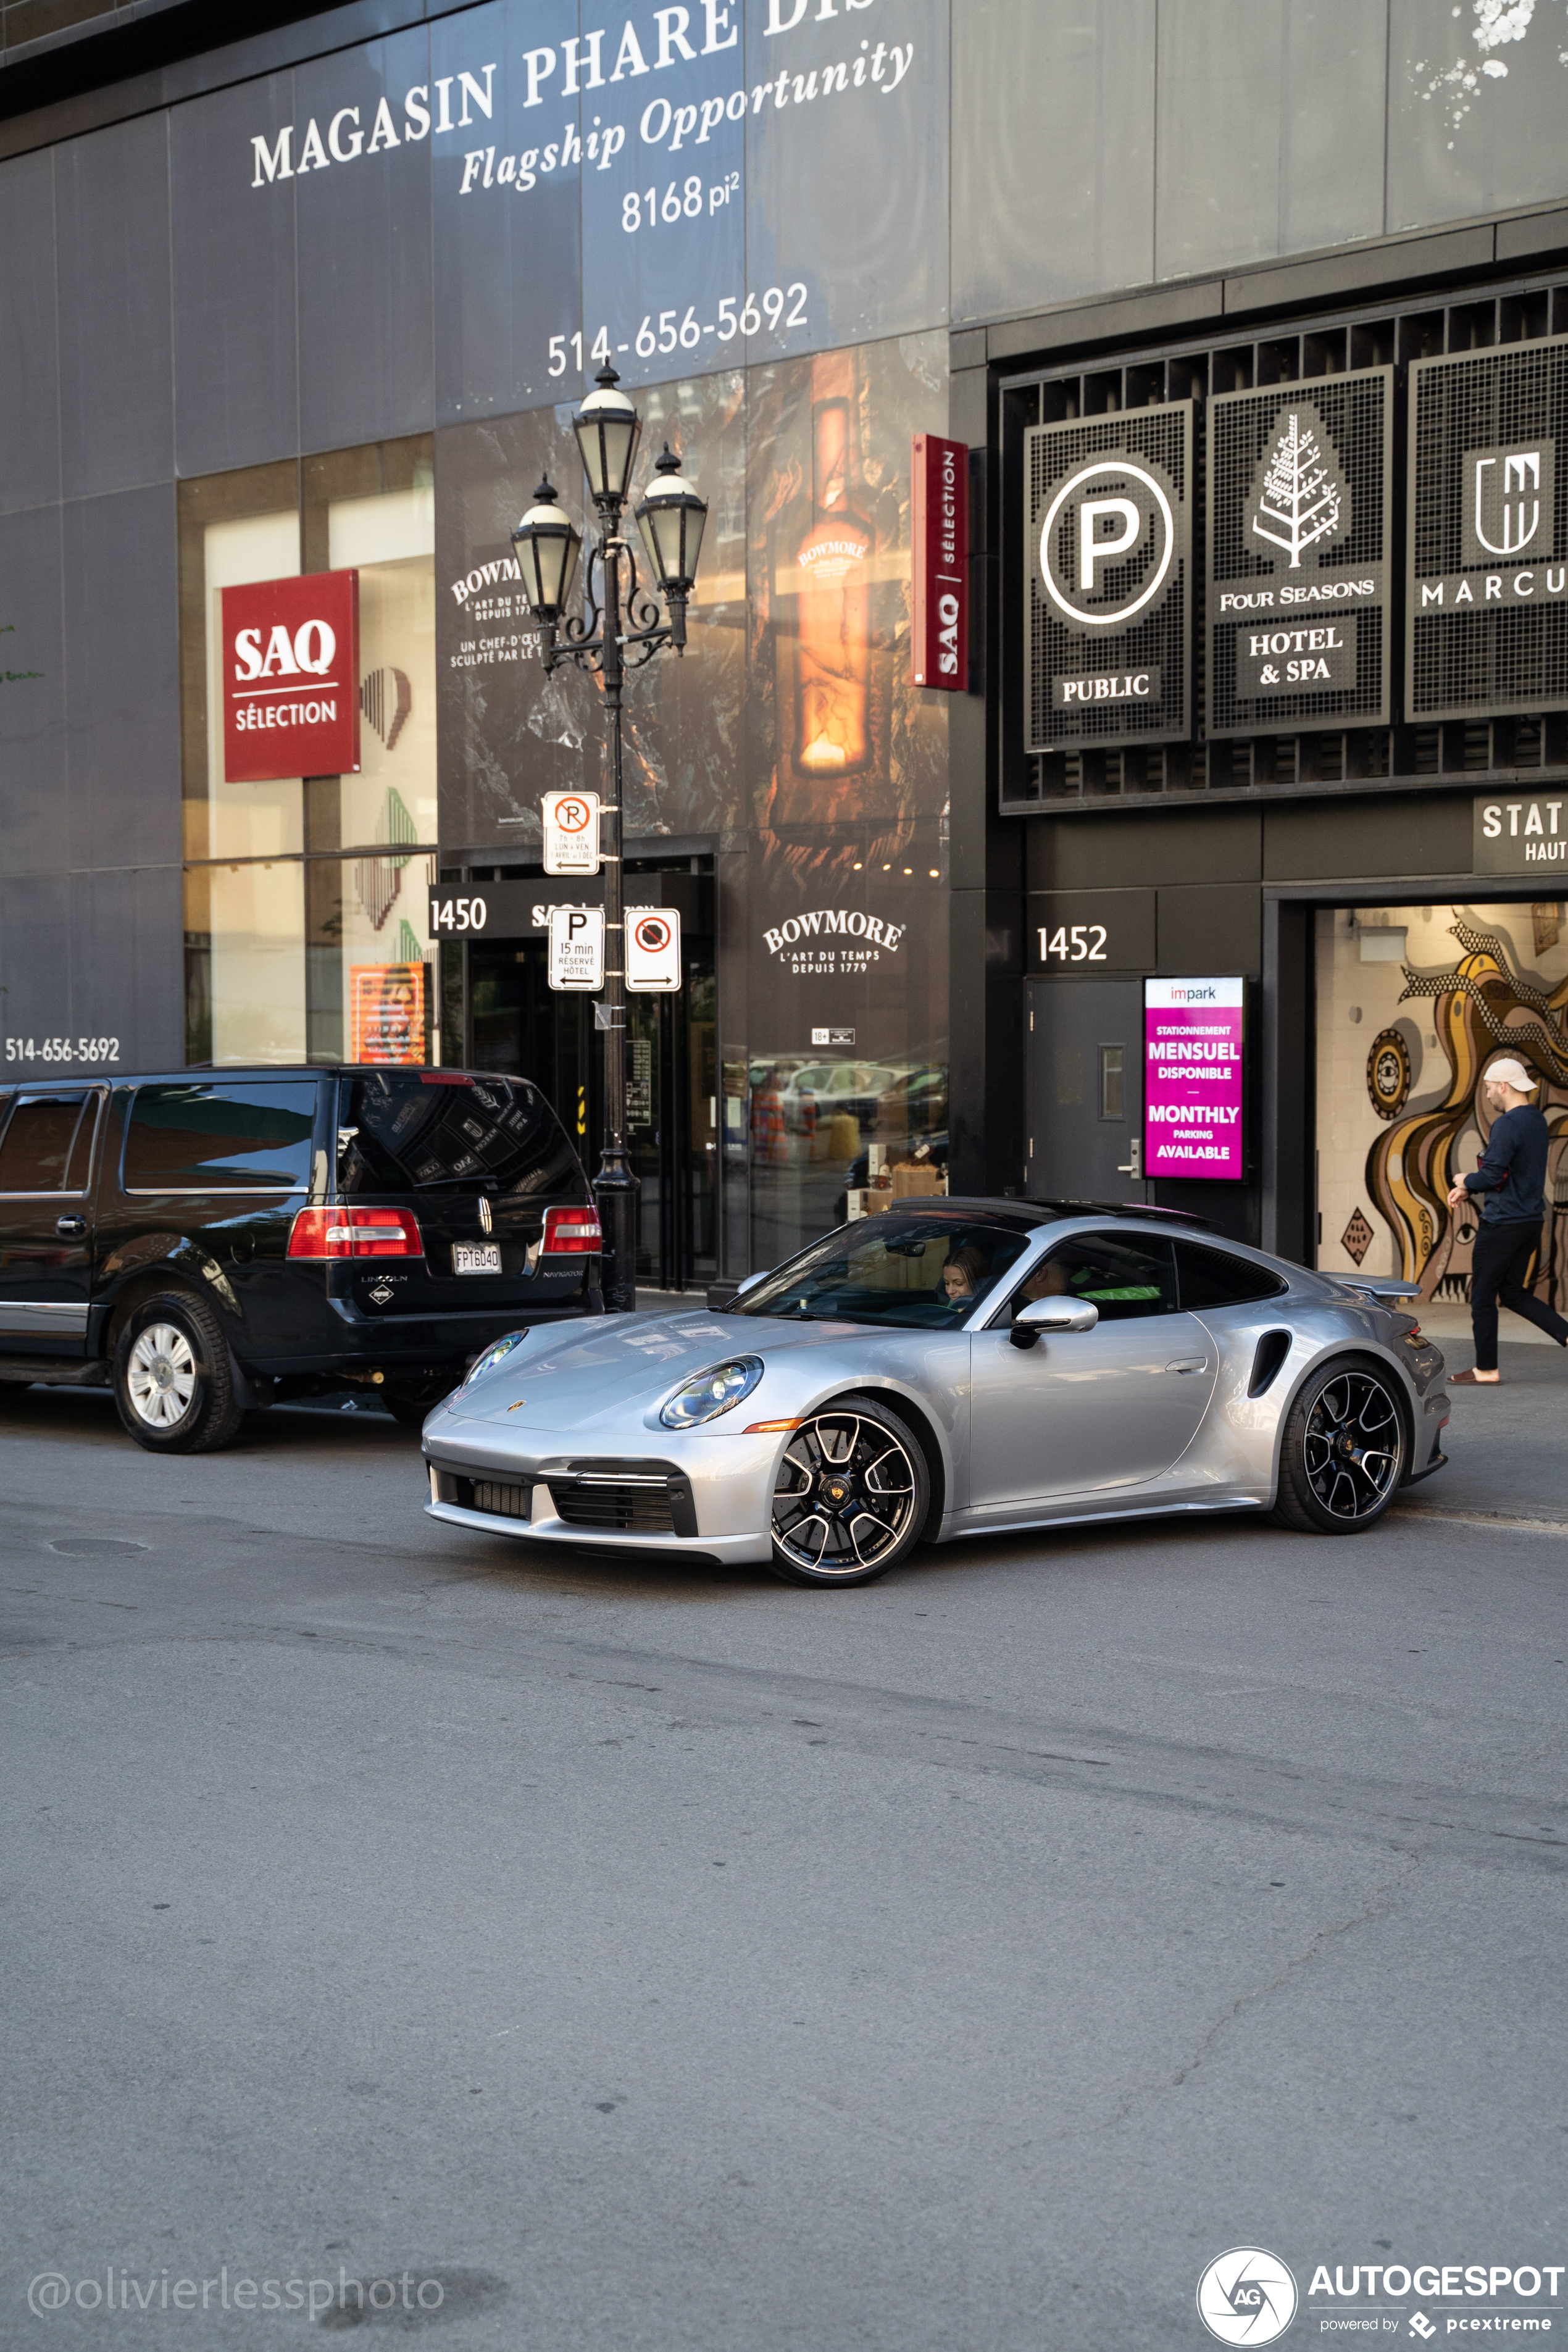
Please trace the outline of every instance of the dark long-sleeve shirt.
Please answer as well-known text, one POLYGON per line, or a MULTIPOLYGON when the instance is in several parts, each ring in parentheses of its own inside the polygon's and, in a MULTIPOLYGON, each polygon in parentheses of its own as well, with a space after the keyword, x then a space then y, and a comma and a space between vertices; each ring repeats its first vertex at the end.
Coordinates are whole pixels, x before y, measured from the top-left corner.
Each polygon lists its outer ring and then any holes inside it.
POLYGON ((1506 1111, 1493 1122, 1481 1166, 1462 1180, 1471 1192, 1485 1195, 1480 1215, 1484 1223, 1540 1223, 1544 1214, 1544 1193, 1550 1132, 1542 1113, 1527 1103, 1506 1111))

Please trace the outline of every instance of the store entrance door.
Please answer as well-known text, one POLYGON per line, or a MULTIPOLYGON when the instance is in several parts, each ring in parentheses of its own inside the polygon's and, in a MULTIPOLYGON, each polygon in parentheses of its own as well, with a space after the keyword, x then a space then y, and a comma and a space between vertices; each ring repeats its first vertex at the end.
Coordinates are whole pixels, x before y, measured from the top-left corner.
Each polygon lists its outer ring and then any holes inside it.
MULTIPOLYGON (((626 1006, 626 1137, 630 1160, 640 1183, 637 1276, 638 1285, 669 1291, 700 1286, 716 1274, 715 1216, 716 1069, 712 954, 708 940, 691 942, 683 990, 670 996, 632 995, 626 1006)), ((527 938, 469 943, 467 952, 471 1066, 524 1075, 542 1087, 577 1146, 591 1181, 599 1163, 604 1034, 594 1026, 595 997, 549 989, 545 941, 527 938)))
POLYGON ((1054 977, 1026 982, 1026 1192, 1032 1199, 1143 1202, 1148 1197, 1142 1179, 1142 985, 1140 980, 1080 980, 1054 977))

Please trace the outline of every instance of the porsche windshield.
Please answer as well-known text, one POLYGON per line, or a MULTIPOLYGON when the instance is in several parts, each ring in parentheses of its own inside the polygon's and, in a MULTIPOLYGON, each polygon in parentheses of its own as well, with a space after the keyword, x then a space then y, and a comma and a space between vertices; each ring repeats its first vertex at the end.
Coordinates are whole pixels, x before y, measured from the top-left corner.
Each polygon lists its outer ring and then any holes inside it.
POLYGON ((1008 1221, 934 1215, 903 1216, 889 1209, 842 1229, 771 1274, 731 1305, 736 1315, 938 1329, 957 1329, 992 1292, 1025 1250, 1036 1227, 1008 1221))

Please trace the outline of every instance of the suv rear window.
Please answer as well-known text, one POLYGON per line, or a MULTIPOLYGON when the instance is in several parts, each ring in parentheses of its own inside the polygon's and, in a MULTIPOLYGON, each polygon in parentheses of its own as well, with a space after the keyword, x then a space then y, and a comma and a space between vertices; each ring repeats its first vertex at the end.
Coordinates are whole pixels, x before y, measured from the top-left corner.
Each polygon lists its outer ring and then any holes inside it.
POLYGON ((489 1075, 472 1079, 426 1072, 391 1071, 354 1077, 340 1095, 339 1185, 344 1197, 487 1186, 505 1193, 584 1195, 586 1188, 573 1148, 541 1092, 526 1080, 489 1075))
POLYGON ((309 1183, 318 1085, 314 1079, 172 1083, 140 1087, 135 1096, 124 1153, 124 1181, 127 1191, 306 1190, 309 1183))

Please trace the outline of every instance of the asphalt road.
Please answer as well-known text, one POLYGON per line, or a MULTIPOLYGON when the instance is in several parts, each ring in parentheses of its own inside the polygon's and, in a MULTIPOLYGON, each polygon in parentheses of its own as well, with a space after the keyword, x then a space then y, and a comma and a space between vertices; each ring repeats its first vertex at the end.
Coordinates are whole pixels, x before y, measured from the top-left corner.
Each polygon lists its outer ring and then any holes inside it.
POLYGON ((545 1559, 425 1520, 416 1440, 379 1415, 276 1412, 226 1456, 157 1462, 121 1438, 106 1398, 37 1391, 0 1404, 5 2147, 0 2346, 273 2345, 316 2322, 540 2352, 1067 2352, 1199 2347, 1198 2273, 1227 2247, 1270 2249, 1307 2284, 1315 2264, 1568 2262, 1563 2228, 1568 1503, 1561 1442, 1568 1363, 1520 1348, 1509 1394, 1457 1396, 1452 1467, 1371 1538, 1320 1541, 1232 1520, 956 1546, 868 1590, 817 1595, 765 1577, 545 1559), (29 2281, 62 2278, 69 2308, 29 2316, 29 2281), (395 2307, 360 2313, 353 2280, 395 2307))

